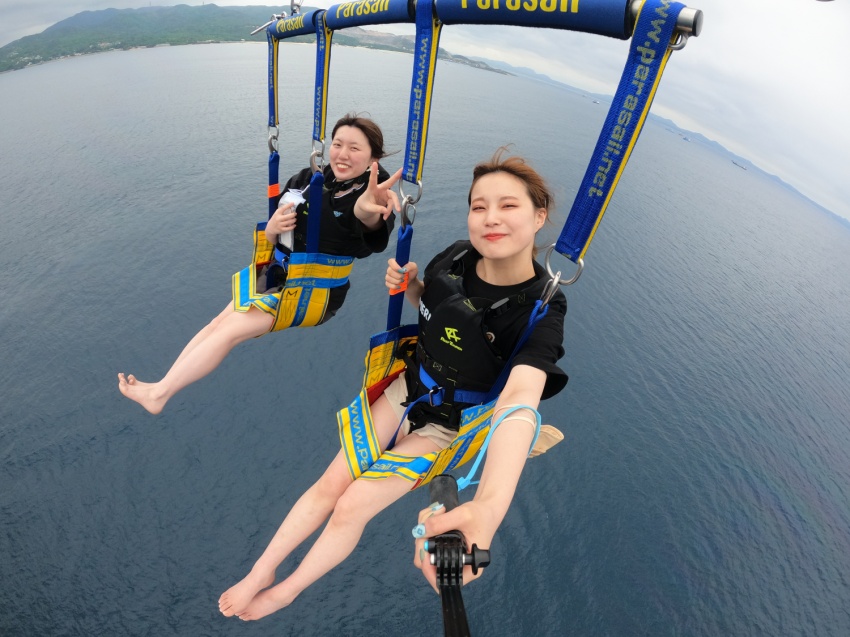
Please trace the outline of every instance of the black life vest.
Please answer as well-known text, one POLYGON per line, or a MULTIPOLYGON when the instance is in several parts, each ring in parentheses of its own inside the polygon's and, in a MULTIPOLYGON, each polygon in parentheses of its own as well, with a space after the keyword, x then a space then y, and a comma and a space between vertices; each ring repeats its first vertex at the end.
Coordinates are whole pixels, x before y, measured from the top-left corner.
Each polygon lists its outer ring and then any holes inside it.
MULTIPOLYGON (((322 194, 322 210, 320 211, 319 252, 334 255, 364 258, 372 254, 372 250, 363 242, 363 229, 353 212, 356 201, 366 191, 371 173, 371 168, 359 176, 343 182, 337 181, 330 166, 326 166, 323 173, 325 179, 322 194), (339 192, 347 193, 337 198, 339 192)), ((296 207, 297 215, 294 236, 295 251, 300 252, 306 251, 308 231, 308 212, 310 200, 308 192, 305 201, 296 207)), ((312 174, 309 169, 304 169, 292 179, 293 187, 304 188, 309 184, 312 174)), ((379 164, 378 181, 382 182, 389 178, 389 174, 379 164)), ((393 216, 387 221, 389 234, 392 228, 393 216)), ((283 248, 278 242, 277 248, 283 248)))
POLYGON ((412 431, 430 422, 436 422, 456 431, 459 427, 461 410, 473 404, 456 400, 455 389, 486 393, 493 387, 507 361, 492 343, 493 336, 488 329, 488 321, 508 311, 528 317, 535 303, 541 296, 546 283, 545 278, 537 280, 519 293, 492 302, 488 299, 467 297, 463 280, 464 273, 470 271, 481 257, 468 242, 459 242, 456 250, 434 266, 434 272, 420 300, 419 323, 419 337, 415 352, 405 357, 407 365, 406 379, 409 403, 433 390, 420 377, 420 368, 444 390, 441 405, 434 405, 424 402, 414 405, 408 415, 412 431))

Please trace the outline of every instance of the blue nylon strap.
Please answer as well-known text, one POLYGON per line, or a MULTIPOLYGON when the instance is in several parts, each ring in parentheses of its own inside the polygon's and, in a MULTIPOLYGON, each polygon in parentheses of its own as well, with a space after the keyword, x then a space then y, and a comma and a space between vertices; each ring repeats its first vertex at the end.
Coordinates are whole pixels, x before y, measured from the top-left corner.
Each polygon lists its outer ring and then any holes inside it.
MULTIPOLYGON (((445 391, 420 365, 419 370, 420 380, 428 387, 430 387, 432 391, 419 397, 408 404, 400 420, 399 424, 390 441, 387 447, 388 450, 393 448, 402 424, 403 424, 413 406, 420 403, 427 402, 433 406, 439 406, 442 404, 445 391)), ((487 393, 468 390, 454 389, 454 399, 458 402, 474 405, 478 405, 487 402, 487 393)))
MULTIPOLYGON (((444 393, 444 389, 437 384, 420 365, 420 378, 425 385, 432 388, 432 393, 424 394, 408 404, 400 420, 399 424, 390 441, 386 449, 389 450, 393 448, 402 424, 403 424, 410 411, 415 405, 426 401, 433 406, 441 406, 444 393)), ((475 405, 485 403, 486 392, 479 392, 455 389, 454 398, 459 402, 475 405)))
MULTIPOLYGON (((430 395, 426 394, 426 395, 421 396, 408 404, 401 418, 397 427, 385 450, 386 451, 393 449, 399 432, 403 423, 404 423, 411 409, 417 404, 429 400, 430 395)), ((436 402, 435 401, 434 405, 441 404, 436 402)))
POLYGON ((403 179, 416 184, 421 178, 423 169, 434 76, 436 65, 441 24, 435 17, 433 0, 418 0, 416 4, 416 34, 414 54, 414 63, 408 119, 408 128, 405 153, 403 179))
MULTIPOLYGON (((489 401, 488 392, 459 389, 455 388, 453 394, 454 402, 476 405, 482 404, 489 401)), ((442 404, 444 394, 445 390, 437 384, 437 383, 421 365, 419 371, 420 380, 433 391, 433 394, 426 395, 425 398, 430 398, 433 406, 438 406, 442 404)))
POLYGON ((314 114, 313 139, 318 142, 323 142, 325 133, 326 121, 328 80, 331 55, 331 43, 333 32, 327 28, 325 21, 325 11, 315 12, 316 56, 316 68, 314 102, 314 114))
POLYGON ((275 246, 273 253, 273 258, 275 262, 286 270, 288 270, 288 266, 291 256, 291 252, 285 252, 281 250, 275 246))
POLYGON ((278 42, 267 30, 268 52, 268 109, 269 113, 268 126, 272 127, 277 126, 278 122, 277 107, 277 70, 278 48, 278 42))
MULTIPOLYGON (((277 98, 278 100, 277 80, 278 42, 267 30, 268 52, 268 106, 269 112, 268 127, 276 127, 278 123, 277 98)), ((279 153, 271 148, 268 163, 268 177, 269 193, 279 189, 279 153)), ((274 197, 268 196, 268 215, 270 219, 276 208, 274 197)))
MULTIPOLYGON (((414 227, 410 224, 400 226, 397 233, 396 262, 401 266, 406 265, 409 261, 410 249, 414 227)), ((389 295, 386 332, 398 332, 405 296, 404 292, 399 294, 389 295)), ((387 447, 388 450, 393 448, 400 429, 413 405, 428 398, 428 395, 413 401, 406 409, 401 418, 398 426, 387 447)))
POLYGON ((311 253, 315 253, 319 252, 319 244, 321 221, 324 177, 322 171, 317 171, 312 176, 309 187, 308 226, 306 248, 306 252, 311 253))
POLYGON ((325 25, 325 9, 316 9, 303 14, 296 14, 272 23, 266 30, 270 48, 269 76, 270 126, 276 125, 277 117, 277 93, 276 82, 277 74, 272 65, 271 51, 272 43, 275 47, 274 56, 276 65, 277 47, 279 40, 302 35, 316 35, 317 40, 316 75, 315 89, 313 140, 322 141, 325 133, 328 77, 332 31, 325 25), (271 112, 276 113, 273 118, 271 112))
MULTIPOLYGON (((409 224, 408 225, 399 227, 397 233, 396 261, 400 266, 404 266, 409 262, 410 250, 413 234, 413 226, 409 224)), ((394 329, 400 325, 402 311, 405 298, 405 293, 389 295, 387 319, 387 331, 394 329)))
POLYGON ((498 426, 510 415, 519 410, 530 410, 534 412, 536 423, 535 433, 529 449, 529 454, 536 443, 542 424, 542 419, 538 411, 528 406, 518 405, 508 409, 491 424, 490 429, 478 453, 474 462, 466 476, 457 480, 458 488, 459 492, 471 484, 477 484, 477 482, 472 482, 479 465, 484 456, 493 435, 498 426))
POLYGON ((668 0, 646 0, 640 12, 630 47, 628 58, 619 85, 586 172, 556 246, 557 251, 574 262, 582 258, 602 217, 642 128, 670 52, 668 46, 675 30, 677 17, 684 5, 668 0))
POLYGON ((527 341, 538 322, 547 314, 549 307, 539 300, 537 300, 530 316, 526 327, 520 338, 517 342, 510 356, 496 381, 482 402, 489 402, 497 397, 505 386, 511 370, 513 360, 518 352, 527 341))
MULTIPOLYGON (((280 157, 277 151, 272 151, 269 156, 268 165, 268 181, 270 187, 279 186, 279 165, 280 157)), ((269 211, 268 209, 269 219, 274 214, 277 208, 274 197, 269 197, 268 202, 269 211)))

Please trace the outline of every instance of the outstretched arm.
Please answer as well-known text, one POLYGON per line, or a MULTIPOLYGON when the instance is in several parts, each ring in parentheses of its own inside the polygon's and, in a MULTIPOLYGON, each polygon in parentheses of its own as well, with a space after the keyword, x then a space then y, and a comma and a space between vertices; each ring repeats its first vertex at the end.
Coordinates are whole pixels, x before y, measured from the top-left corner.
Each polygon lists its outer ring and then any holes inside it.
MULTIPOLYGON (((424 528, 424 535, 416 541, 414 563, 436 591, 436 568, 429 563, 428 555, 423 548, 424 540, 451 530, 460 530, 468 542, 467 550, 475 543, 481 548, 489 548, 495 534, 506 514, 512 500, 535 433, 534 414, 528 409, 513 411, 495 430, 490 441, 482 475, 474 498, 449 512, 442 508, 434 509, 430 507, 420 512, 419 522, 424 528)), ((494 413, 494 420, 506 406, 521 405, 537 409, 546 381, 546 372, 527 365, 518 365, 512 369, 506 385, 497 402, 494 413)), ((463 578, 467 584, 481 575, 474 575, 470 566, 465 566, 463 578)))
POLYGON ((397 194, 392 190, 392 186, 397 182, 401 175, 403 169, 400 169, 385 181, 378 184, 378 162, 373 162, 371 168, 369 182, 366 190, 357 200, 354 207, 354 214, 368 230, 375 230, 392 214, 393 210, 400 210, 400 203, 397 194))

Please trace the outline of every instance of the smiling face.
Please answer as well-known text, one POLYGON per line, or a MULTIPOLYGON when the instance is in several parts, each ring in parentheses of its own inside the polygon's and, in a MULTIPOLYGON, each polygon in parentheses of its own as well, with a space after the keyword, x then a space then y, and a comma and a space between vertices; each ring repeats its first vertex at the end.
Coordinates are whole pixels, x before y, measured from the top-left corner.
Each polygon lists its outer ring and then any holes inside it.
POLYGON ((499 171, 482 175, 473 185, 470 196, 470 208, 468 216, 468 225, 470 240, 477 251, 486 259, 503 262, 516 261, 531 264, 535 235, 545 221, 547 213, 545 208, 535 208, 524 181, 511 174, 499 171))
POLYGON ((335 176, 340 182, 360 176, 367 170, 373 161, 372 150, 365 134, 359 128, 352 126, 340 126, 334 135, 329 152, 330 164, 335 176))

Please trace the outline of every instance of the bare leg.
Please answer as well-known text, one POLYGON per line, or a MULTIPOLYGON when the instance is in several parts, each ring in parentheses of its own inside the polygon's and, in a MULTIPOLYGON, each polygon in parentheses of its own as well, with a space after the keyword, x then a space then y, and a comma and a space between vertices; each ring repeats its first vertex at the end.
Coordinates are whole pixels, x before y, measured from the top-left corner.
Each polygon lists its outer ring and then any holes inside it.
POLYGON ((152 414, 159 414, 169 399, 183 388, 207 375, 215 369, 233 348, 240 343, 268 332, 273 322, 273 316, 252 308, 243 313, 227 308, 211 323, 195 336, 185 348, 164 378, 156 383, 141 383, 131 376, 126 380, 123 373, 118 375, 119 389, 123 395, 139 403, 152 414))
MULTIPOLYGON (((197 333, 184 348, 181 353, 172 365, 172 369, 180 363, 185 357, 190 352, 201 342, 214 331, 224 318, 233 312, 232 303, 229 303, 220 314, 197 333)), ((131 385, 148 386, 155 384, 140 381, 131 374, 125 378, 123 373, 118 373, 119 386, 124 383, 131 385)))
MULTIPOLYGON (((367 523, 382 510, 408 492, 413 484, 397 476, 381 480, 355 480, 345 491, 339 499, 324 530, 297 569, 285 580, 272 588, 260 591, 242 612, 236 613, 243 620, 259 619, 288 605, 306 588, 343 561, 355 548, 367 523)), ((415 435, 404 437, 396 446, 395 451, 405 455, 417 456, 437 450, 434 441, 415 435)))
MULTIPOLYGON (((276 569, 284 559, 328 518, 342 495, 352 483, 344 456, 340 451, 320 479, 297 501, 266 549, 245 578, 222 594, 219 600, 219 609, 226 616, 238 615, 243 612, 257 593, 273 584, 276 569)), ((372 407, 373 420, 378 428, 379 443, 385 448, 397 425, 394 414, 386 398, 381 396, 372 407)))
POLYGON ((259 591, 273 584, 276 570, 282 561, 302 542, 325 522, 342 494, 352 482, 344 457, 340 451, 320 479, 304 493, 289 512, 268 546, 245 578, 222 594, 219 600, 219 610, 227 617, 243 611, 259 591))
POLYGON ((192 338, 172 365, 172 369, 179 363, 201 342, 214 331, 227 316, 234 312, 232 301, 209 323, 192 338))

